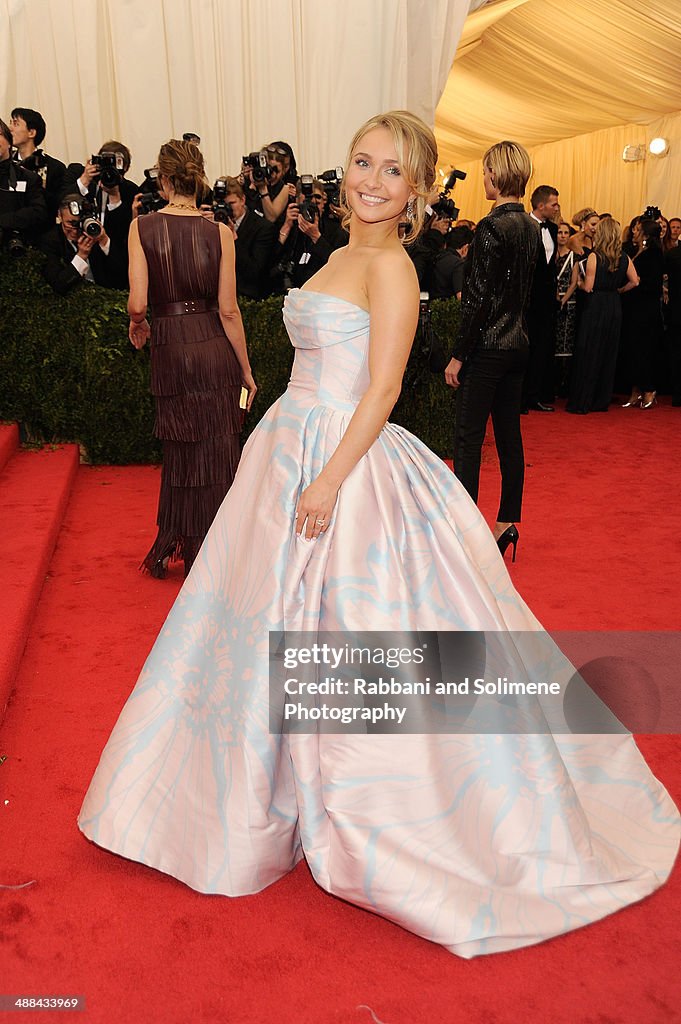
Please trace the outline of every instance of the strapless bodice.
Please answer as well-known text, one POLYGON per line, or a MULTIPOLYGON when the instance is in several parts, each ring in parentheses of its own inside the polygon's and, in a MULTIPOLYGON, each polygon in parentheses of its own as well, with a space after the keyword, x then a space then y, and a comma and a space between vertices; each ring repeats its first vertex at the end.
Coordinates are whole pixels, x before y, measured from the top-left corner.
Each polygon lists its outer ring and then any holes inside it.
POLYGON ((291 289, 286 297, 284 305, 284 321, 291 341, 296 352, 288 390, 300 397, 306 393, 318 403, 340 409, 353 409, 369 385, 368 356, 370 317, 367 311, 349 301, 324 293, 291 289))

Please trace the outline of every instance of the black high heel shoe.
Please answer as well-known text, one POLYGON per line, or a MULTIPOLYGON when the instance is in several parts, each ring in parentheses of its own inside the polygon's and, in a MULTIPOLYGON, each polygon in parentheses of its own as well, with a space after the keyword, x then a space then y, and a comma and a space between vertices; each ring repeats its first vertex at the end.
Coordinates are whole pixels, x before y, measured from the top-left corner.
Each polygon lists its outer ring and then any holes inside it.
POLYGON ((496 541, 503 559, 506 550, 510 544, 513 544, 513 552, 512 561, 515 562, 517 545, 519 538, 519 532, 513 523, 501 534, 496 541))

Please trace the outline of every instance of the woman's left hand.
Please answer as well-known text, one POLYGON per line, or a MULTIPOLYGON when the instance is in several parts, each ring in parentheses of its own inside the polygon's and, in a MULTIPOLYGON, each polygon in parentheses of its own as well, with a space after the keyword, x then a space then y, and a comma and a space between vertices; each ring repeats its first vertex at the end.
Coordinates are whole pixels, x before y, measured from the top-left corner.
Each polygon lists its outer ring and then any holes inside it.
POLYGON ((301 536, 304 528, 306 538, 311 539, 317 537, 328 529, 331 516, 337 499, 338 489, 328 484, 321 478, 317 478, 301 493, 296 510, 296 533, 301 536))
POLYGON ((129 330, 129 339, 135 348, 141 349, 149 338, 151 333, 148 321, 145 318, 143 321, 136 323, 130 319, 129 330))

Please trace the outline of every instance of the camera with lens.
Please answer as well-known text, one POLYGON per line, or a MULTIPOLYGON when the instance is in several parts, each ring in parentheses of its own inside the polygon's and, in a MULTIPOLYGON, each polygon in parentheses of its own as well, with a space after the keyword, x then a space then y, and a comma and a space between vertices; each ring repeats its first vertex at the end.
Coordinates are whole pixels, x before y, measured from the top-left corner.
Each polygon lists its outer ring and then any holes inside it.
POLYGON ((22 257, 26 251, 26 247, 19 231, 15 230, 6 231, 0 228, 0 248, 4 248, 10 256, 17 258, 22 257))
POLYGON ((467 177, 466 172, 454 169, 446 176, 443 182, 442 190, 436 203, 431 205, 432 212, 439 218, 454 220, 458 219, 459 211, 449 194, 454 187, 457 180, 463 180, 467 177))
POLYGON ((84 234, 90 237, 95 238, 99 237, 103 230, 102 224, 95 215, 95 208, 93 202, 87 199, 73 200, 68 203, 68 208, 71 215, 78 218, 78 235, 84 234))
POLYGON ((167 200, 160 195, 159 187, 159 172, 157 167, 144 169, 145 181, 142 187, 143 190, 139 202, 139 214, 143 215, 163 209, 167 204, 167 200))
POLYGON ((252 172, 252 179, 254 183, 265 181, 269 181, 272 172, 268 162, 267 150, 259 150, 243 156, 242 161, 244 165, 250 167, 252 172))
POLYGON ((323 184, 329 206, 333 205, 337 207, 340 205, 340 185, 342 181, 344 171, 342 166, 339 166, 323 172, 317 176, 323 184))
POLYGON ((100 171, 99 179, 103 185, 109 188, 120 186, 124 175, 124 166, 125 162, 123 154, 119 152, 106 152, 91 156, 91 163, 98 167, 100 171))
POLYGON ((643 219, 650 219, 656 221, 662 217, 661 210, 657 206, 649 205, 646 209, 643 214, 643 219))
POLYGON ((301 175, 299 183, 299 187, 303 197, 301 201, 297 204, 300 214, 308 223, 313 223, 317 220, 319 212, 316 203, 312 200, 314 179, 312 175, 301 175))
POLYGON ((212 208, 215 222, 226 224, 232 220, 232 213, 230 205, 226 202, 227 190, 227 181, 223 178, 218 178, 213 185, 213 199, 212 208))

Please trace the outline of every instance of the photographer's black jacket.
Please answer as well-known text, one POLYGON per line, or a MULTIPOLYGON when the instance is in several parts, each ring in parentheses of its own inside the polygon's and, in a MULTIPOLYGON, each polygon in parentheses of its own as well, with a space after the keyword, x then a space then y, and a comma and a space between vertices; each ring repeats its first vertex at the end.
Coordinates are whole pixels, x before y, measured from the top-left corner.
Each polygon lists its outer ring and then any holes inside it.
MULTIPOLYGON (((274 252, 275 267, 284 264, 289 264, 291 268, 290 276, 295 287, 300 287, 326 264, 332 252, 348 244, 349 238, 348 234, 338 222, 322 219, 320 227, 322 233, 319 239, 314 243, 294 225, 284 244, 277 242, 274 252), (309 251, 310 260, 301 264, 301 257, 309 251)), ((279 283, 275 281, 275 294, 279 283)))
POLYGON ((42 183, 50 217, 55 217, 58 211, 59 200, 63 194, 64 178, 66 171, 65 163, 45 153, 40 149, 36 149, 31 155, 21 162, 20 166, 37 174, 42 183))
MULTIPOLYGON (((122 204, 115 209, 105 211, 104 225, 106 232, 112 240, 125 246, 127 253, 127 244, 128 234, 132 218, 132 204, 136 195, 140 190, 136 184, 124 177, 119 187, 122 204)), ((73 193, 81 195, 77 182, 85 170, 84 165, 73 163, 66 168, 62 195, 73 193)), ((95 205, 96 215, 99 216, 104 202, 102 196, 103 190, 96 179, 92 181, 88 190, 88 196, 95 205)))
POLYGON ((246 212, 237 230, 237 237, 235 242, 236 276, 237 293, 253 299, 261 299, 267 295, 269 288, 268 273, 272 258, 275 227, 262 216, 246 207, 246 212))
POLYGON ((0 228, 5 234, 17 230, 25 240, 31 241, 48 226, 49 218, 42 183, 36 174, 9 159, 0 162, 0 228), (17 185, 20 189, 23 182, 26 188, 19 192, 17 185))
POLYGON ((494 208, 478 224, 468 254, 462 292, 460 325, 453 349, 453 357, 462 361, 477 347, 506 350, 529 346, 524 317, 536 262, 539 232, 521 204, 506 203, 494 208))
MULTIPOLYGON (((56 225, 39 239, 37 246, 48 257, 42 272, 47 282, 58 295, 65 295, 82 281, 87 281, 72 264, 75 250, 64 234, 61 225, 56 225)), ((109 288, 127 289, 127 262, 121 250, 112 240, 109 255, 105 255, 98 244, 93 245, 88 261, 96 284, 109 288)))

